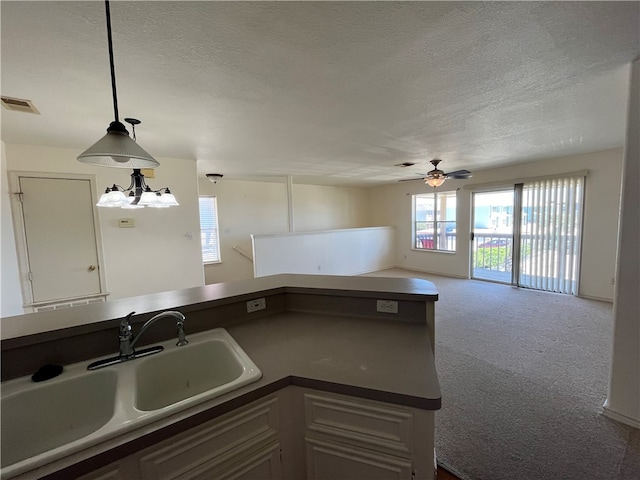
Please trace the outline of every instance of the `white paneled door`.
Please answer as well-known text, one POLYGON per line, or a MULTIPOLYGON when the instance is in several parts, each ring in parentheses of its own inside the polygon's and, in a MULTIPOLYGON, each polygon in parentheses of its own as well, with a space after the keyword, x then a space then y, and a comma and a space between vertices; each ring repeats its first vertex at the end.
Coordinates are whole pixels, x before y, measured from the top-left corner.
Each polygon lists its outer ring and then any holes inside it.
POLYGON ((39 304, 52 301, 87 297, 101 294, 101 279, 94 213, 91 181, 87 179, 38 177, 34 176, 18 176, 19 198, 19 207, 22 219, 23 249, 21 268, 28 288, 23 289, 25 294, 25 303, 39 304))

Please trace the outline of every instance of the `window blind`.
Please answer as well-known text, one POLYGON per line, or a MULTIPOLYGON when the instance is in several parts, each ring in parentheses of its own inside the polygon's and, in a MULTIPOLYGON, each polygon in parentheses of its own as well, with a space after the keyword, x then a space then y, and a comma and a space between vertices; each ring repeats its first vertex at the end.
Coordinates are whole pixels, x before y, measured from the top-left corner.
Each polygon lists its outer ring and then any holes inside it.
POLYGON ((572 176, 561 178, 550 178, 524 183, 522 197, 521 240, 521 253, 519 285, 535 289, 576 295, 578 291, 578 282, 584 190, 584 176, 572 176))

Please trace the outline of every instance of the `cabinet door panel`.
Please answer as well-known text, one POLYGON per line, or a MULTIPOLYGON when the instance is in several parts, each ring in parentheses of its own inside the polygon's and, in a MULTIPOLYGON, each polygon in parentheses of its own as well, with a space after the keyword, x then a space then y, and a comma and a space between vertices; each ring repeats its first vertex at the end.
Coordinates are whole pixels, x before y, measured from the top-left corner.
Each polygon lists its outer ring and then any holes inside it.
POLYGON ((410 460, 377 453, 342 444, 322 441, 308 437, 305 439, 307 450, 307 480, 410 480, 412 476, 412 464, 410 460))
POLYGON ((277 398, 273 398, 252 404, 247 408, 242 408, 227 415, 154 446, 143 453, 140 463, 142 475, 145 480, 166 480, 176 478, 193 478, 187 472, 198 471, 201 466, 207 470, 216 469, 229 458, 234 456, 236 450, 240 449, 245 450, 249 447, 258 448, 262 445, 271 443, 278 438, 278 411, 277 398))
POLYGON ((403 407, 341 396, 324 394, 304 393, 304 401, 306 425, 308 430, 329 435, 341 441, 365 448, 370 448, 394 455, 408 456, 413 452, 414 416, 411 410, 403 407))
POLYGON ((238 456, 242 461, 225 471, 219 472, 214 476, 203 477, 208 479, 215 478, 221 480, 280 480, 282 477, 282 472, 280 454, 280 444, 277 443, 252 454, 243 453, 238 456))

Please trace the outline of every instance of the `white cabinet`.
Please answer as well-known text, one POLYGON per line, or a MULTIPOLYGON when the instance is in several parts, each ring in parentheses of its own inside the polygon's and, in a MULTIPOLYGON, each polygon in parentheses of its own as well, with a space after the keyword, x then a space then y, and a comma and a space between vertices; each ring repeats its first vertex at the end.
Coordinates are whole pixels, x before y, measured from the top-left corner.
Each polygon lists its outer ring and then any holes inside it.
POLYGON ((433 449, 434 419, 432 412, 380 402, 371 401, 353 397, 301 389, 304 417, 304 427, 303 431, 306 454, 306 472, 308 480, 403 479, 433 479, 435 470, 433 449))
POLYGON ((279 433, 279 412, 278 397, 273 395, 239 408, 229 413, 165 440, 83 477, 82 480, 167 480, 171 479, 192 480, 210 479, 223 480, 276 480, 282 478, 279 433))
POLYGON ((278 408, 277 397, 273 397, 253 403, 195 429, 187 431, 141 452, 140 457, 140 468, 143 480, 151 480, 220 478, 258 478, 262 479, 279 478, 279 469, 278 408), (250 476, 257 470, 261 472, 259 477, 250 476))
POLYGON ((434 455, 434 412, 387 403, 291 386, 161 442, 85 476, 81 480, 212 480, 419 480, 435 480, 434 455))

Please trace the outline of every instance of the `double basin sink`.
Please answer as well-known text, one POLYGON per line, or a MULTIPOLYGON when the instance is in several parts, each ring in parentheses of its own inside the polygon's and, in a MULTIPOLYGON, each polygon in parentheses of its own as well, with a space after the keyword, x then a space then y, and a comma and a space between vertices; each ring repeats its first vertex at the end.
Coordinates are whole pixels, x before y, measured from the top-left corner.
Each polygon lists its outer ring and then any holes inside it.
POLYGON ((219 328, 190 336, 188 345, 177 347, 174 340, 161 343, 165 350, 157 354, 120 363, 94 371, 87 371, 89 361, 67 366, 57 378, 34 384, 29 376, 2 383, 1 412, 1 446, 2 478, 14 475, 65 456, 212 399, 260 379, 263 374, 225 329, 219 328))

